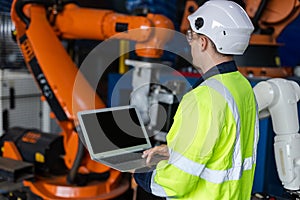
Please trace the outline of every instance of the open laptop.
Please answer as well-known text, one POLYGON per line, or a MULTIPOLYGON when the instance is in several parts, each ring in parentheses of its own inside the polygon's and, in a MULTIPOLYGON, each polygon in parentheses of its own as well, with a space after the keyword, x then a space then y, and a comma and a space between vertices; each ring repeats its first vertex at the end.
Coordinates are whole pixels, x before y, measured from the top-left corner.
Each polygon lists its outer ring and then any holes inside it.
POLYGON ((141 157, 143 151, 152 147, 147 133, 139 112, 134 106, 129 105, 127 106, 122 106, 82 111, 77 113, 81 129, 87 148, 92 159, 122 172, 136 171, 150 169, 157 164, 161 160, 166 158, 164 157, 155 157, 150 164, 146 164, 146 160, 141 157))

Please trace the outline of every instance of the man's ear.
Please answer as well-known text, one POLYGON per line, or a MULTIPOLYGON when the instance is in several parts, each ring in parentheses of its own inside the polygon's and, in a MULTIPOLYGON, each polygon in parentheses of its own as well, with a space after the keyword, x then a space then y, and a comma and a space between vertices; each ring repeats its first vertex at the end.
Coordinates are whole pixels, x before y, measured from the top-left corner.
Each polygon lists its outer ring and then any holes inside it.
POLYGON ((198 41, 202 51, 206 50, 208 46, 208 42, 210 42, 207 40, 209 39, 204 36, 199 36, 198 39, 198 41))

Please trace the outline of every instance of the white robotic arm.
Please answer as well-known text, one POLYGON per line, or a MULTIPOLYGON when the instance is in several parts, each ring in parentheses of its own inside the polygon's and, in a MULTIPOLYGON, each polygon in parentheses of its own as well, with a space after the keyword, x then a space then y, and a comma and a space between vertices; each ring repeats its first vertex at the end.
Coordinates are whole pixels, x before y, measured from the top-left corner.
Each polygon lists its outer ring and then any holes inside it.
POLYGON ((300 87, 296 82, 279 78, 275 78, 265 81, 259 82, 254 88, 254 90, 258 105, 260 118, 271 116, 274 131, 276 135, 274 139, 274 147, 276 164, 279 177, 285 189, 289 190, 293 193, 298 193, 300 189, 300 140, 298 114, 297 103, 300 98, 300 87))

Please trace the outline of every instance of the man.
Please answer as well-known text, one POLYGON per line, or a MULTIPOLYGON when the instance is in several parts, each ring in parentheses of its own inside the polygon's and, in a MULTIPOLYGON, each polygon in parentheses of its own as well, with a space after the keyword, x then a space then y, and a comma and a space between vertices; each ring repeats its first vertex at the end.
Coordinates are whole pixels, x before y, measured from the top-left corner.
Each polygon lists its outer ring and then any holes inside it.
POLYGON ((184 96, 175 115, 173 124, 167 136, 167 144, 150 149, 143 153, 148 163, 155 154, 159 154, 169 156, 169 160, 161 161, 153 172, 143 173, 135 173, 134 177, 138 185, 147 191, 155 195, 172 199, 211 200, 217 199, 240 200, 250 199, 254 175, 256 156, 256 150, 258 138, 258 119, 256 101, 252 88, 247 79, 237 71, 237 67, 233 59, 233 55, 242 55, 248 45, 250 36, 254 28, 245 11, 237 4, 231 1, 221 0, 207 1, 206 3, 188 17, 191 29, 187 33, 187 38, 190 45, 194 66, 204 73, 194 88, 184 96))

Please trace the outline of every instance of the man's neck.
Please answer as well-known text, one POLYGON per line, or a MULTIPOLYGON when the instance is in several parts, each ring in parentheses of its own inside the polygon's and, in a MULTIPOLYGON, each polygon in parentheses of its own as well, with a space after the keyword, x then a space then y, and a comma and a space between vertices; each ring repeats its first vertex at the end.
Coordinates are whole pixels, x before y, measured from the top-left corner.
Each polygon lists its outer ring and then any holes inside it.
POLYGON ((203 73, 205 73, 209 70, 217 65, 218 65, 225 62, 232 61, 233 59, 233 57, 231 56, 217 55, 219 56, 214 56, 213 59, 210 59, 209 62, 208 61, 204 67, 203 65, 203 69, 201 69, 203 73))

